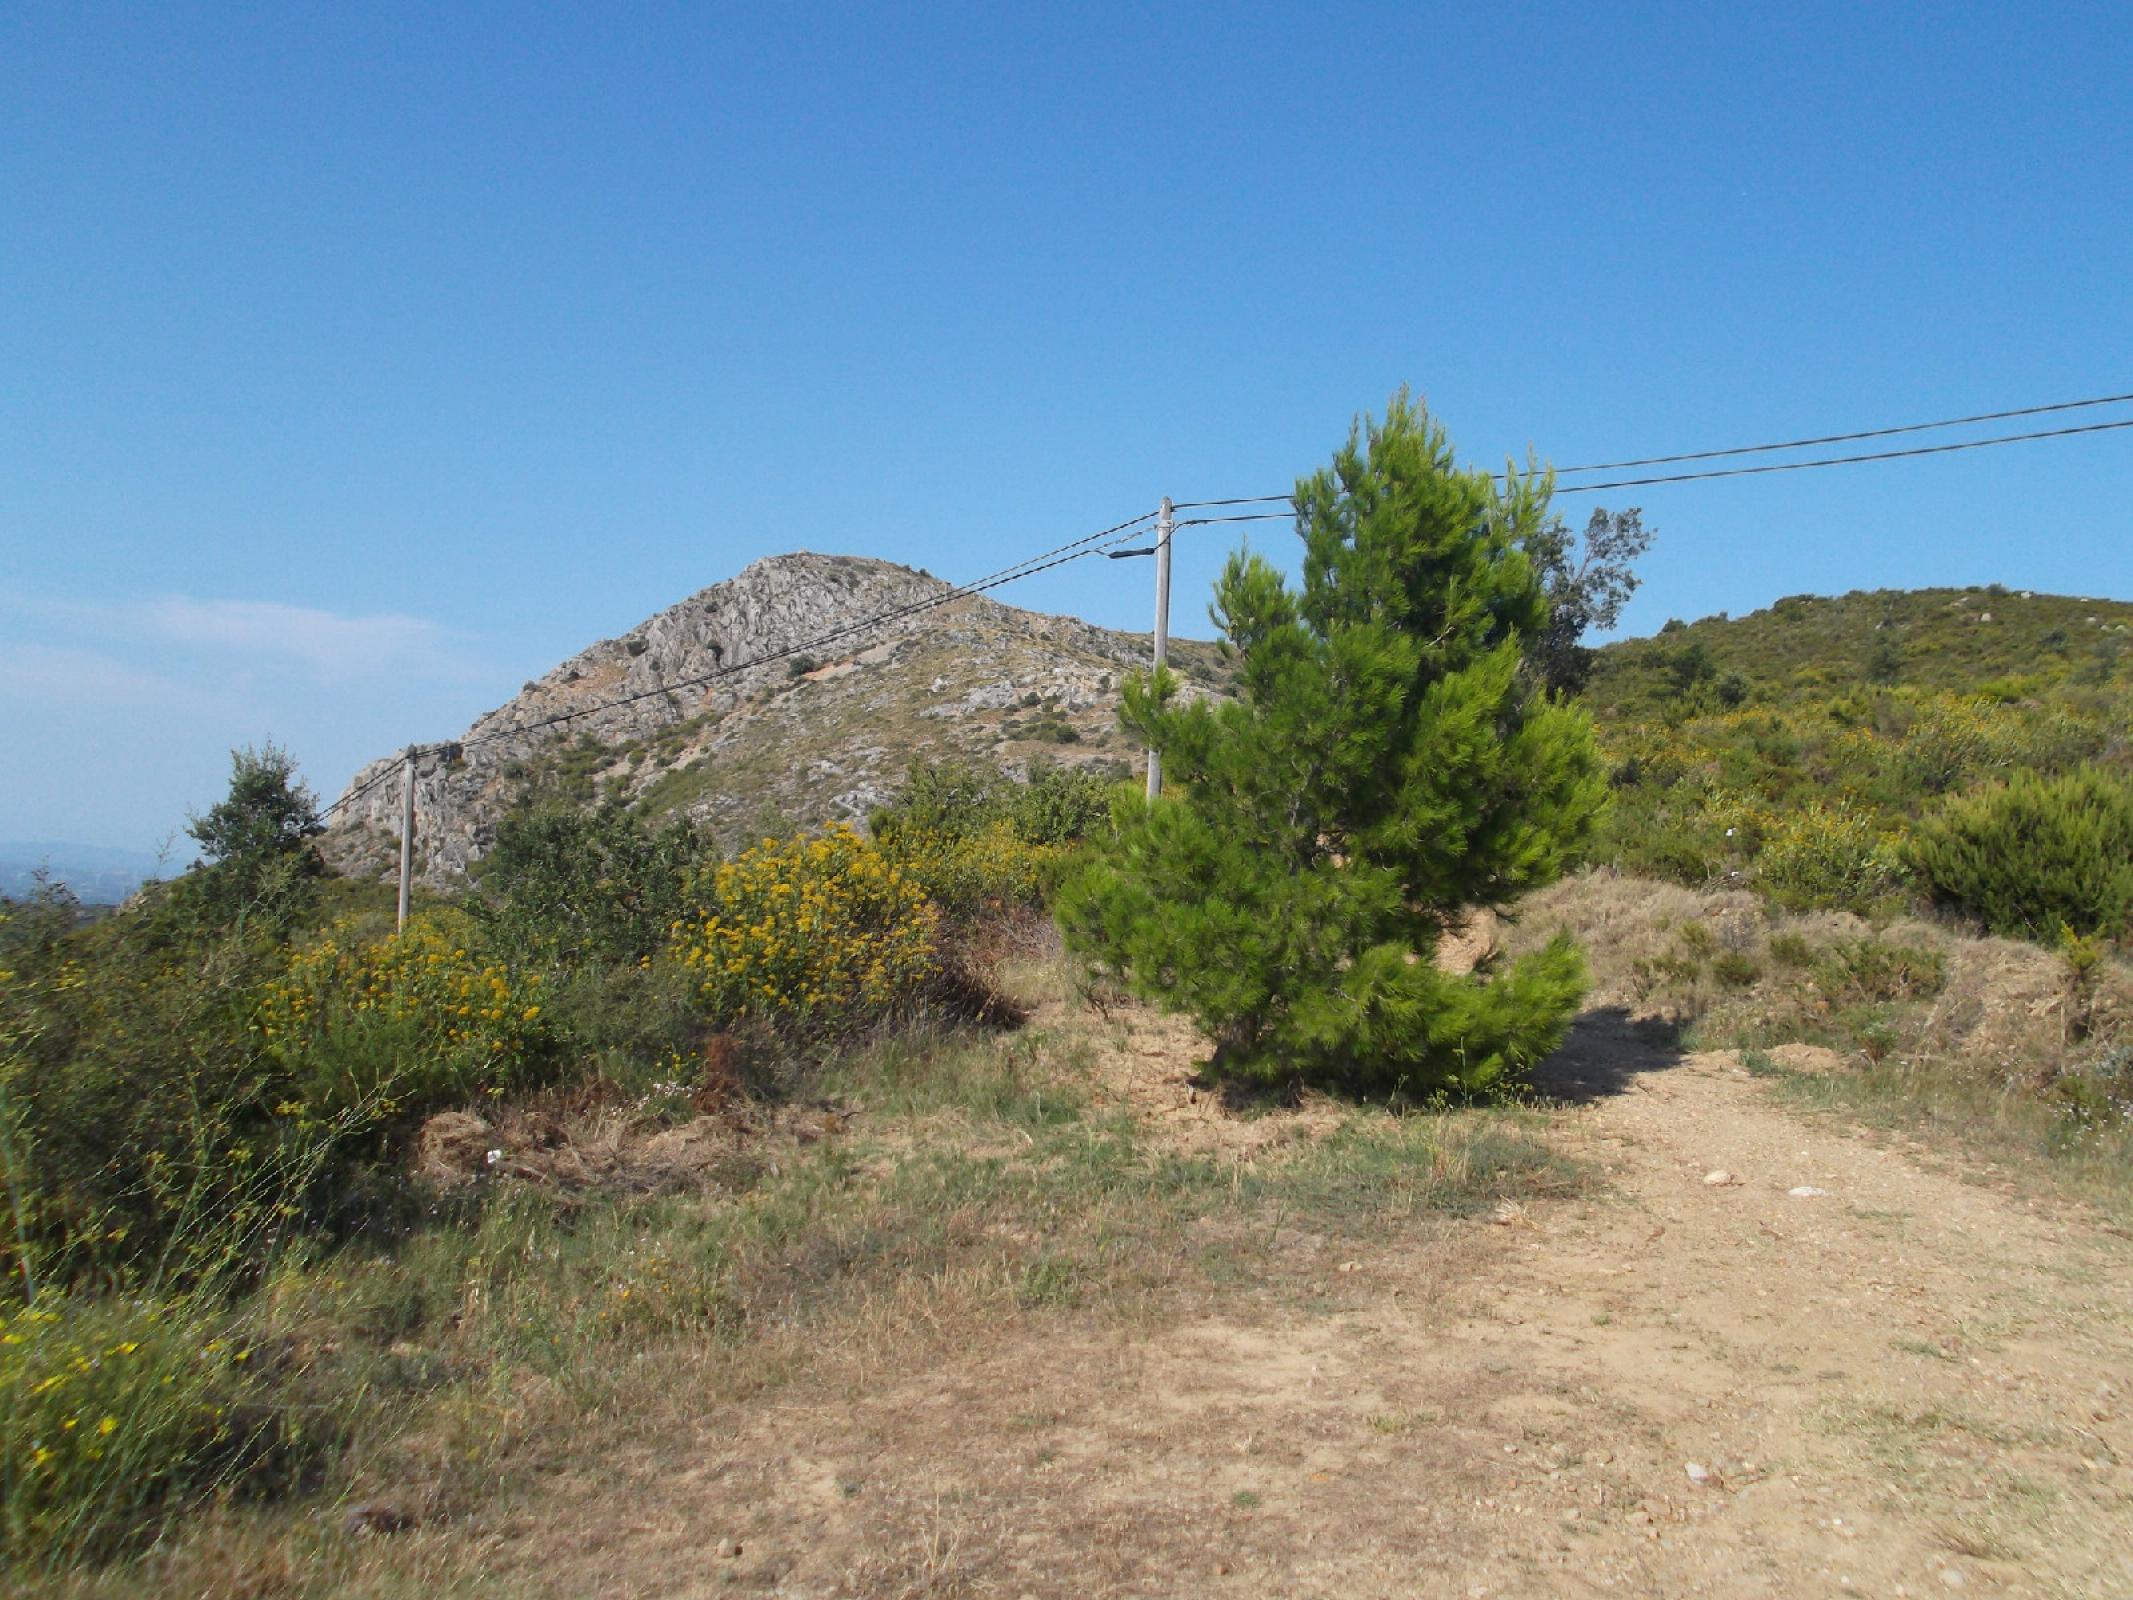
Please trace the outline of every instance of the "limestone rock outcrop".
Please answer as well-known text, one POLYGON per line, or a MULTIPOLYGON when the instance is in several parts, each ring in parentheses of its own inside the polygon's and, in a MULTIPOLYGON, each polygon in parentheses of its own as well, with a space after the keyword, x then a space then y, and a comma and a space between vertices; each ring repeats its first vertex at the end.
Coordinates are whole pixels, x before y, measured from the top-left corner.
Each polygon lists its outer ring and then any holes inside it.
MULTIPOLYGON (((550 794, 588 805, 612 795, 655 815, 685 813, 730 843, 771 828, 863 819, 920 761, 982 757, 1019 771, 1040 760, 1126 768, 1138 754, 1115 722, 1119 680, 1148 662, 1148 637, 1007 607, 906 567, 873 559, 800 553, 768 558, 564 662, 417 762, 417 864, 423 882, 454 887, 493 841, 497 821, 525 796, 550 794)), ((339 868, 358 873, 390 871, 396 859, 401 794, 395 753, 358 772, 322 846, 339 868)), ((1171 659, 1193 694, 1224 693, 1224 674, 1213 646, 1174 639, 1171 659)))

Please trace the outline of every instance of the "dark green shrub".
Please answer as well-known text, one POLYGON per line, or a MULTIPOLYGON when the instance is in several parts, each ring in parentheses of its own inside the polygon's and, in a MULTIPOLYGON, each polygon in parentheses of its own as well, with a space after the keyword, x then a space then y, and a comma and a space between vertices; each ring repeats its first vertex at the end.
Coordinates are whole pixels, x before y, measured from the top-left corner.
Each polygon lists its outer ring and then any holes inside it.
POLYGON ((1895 632, 1883 630, 1877 634, 1868 653, 1865 674, 1869 681, 1879 684, 1894 684, 1903 677, 1905 653, 1901 639, 1895 632))
POLYGON ((1996 934, 2044 940, 2056 939, 2062 927, 2121 939, 2133 930, 2133 785, 2120 776, 2085 767, 2059 778, 2020 773, 2004 785, 1954 799, 1919 825, 1904 848, 1906 862, 1936 902, 1976 918, 1996 934))
POLYGON ((1548 623, 1546 591, 1521 548, 1546 519, 1545 486, 1526 478, 1500 490, 1488 474, 1460 471, 1442 427, 1402 394, 1381 420, 1360 424, 1330 468, 1298 483, 1295 500, 1304 546, 1300 587, 1259 556, 1233 554, 1218 586, 1214 613, 1238 668, 1239 700, 1182 702, 1169 672, 1127 682, 1124 721, 1163 757, 1172 785, 1155 805, 1122 798, 1094 862, 1062 888, 1058 913, 1068 945, 1145 999, 1192 1016, 1217 1043, 1216 1071, 1264 1080, 1305 1073, 1416 1092, 1484 1092, 1512 1078, 1558 1043, 1586 986, 1582 957, 1567 937, 1475 976, 1445 974, 1429 958, 1442 929, 1464 906, 1505 903, 1557 877, 1588 843, 1607 790, 1587 717, 1539 687, 1524 654, 1548 623))
POLYGON ((892 800, 869 815, 869 832, 885 842, 901 830, 954 836, 974 831, 1007 812, 1010 779, 997 768, 970 763, 948 762, 913 767, 892 800))
POLYGON ((887 846, 899 836, 925 835, 952 840, 973 838, 1004 822, 1018 840, 1027 845, 1062 846, 1078 844, 1108 819, 1111 783, 1090 768, 1032 764, 1027 783, 1018 783, 995 767, 952 763, 914 769, 893 799, 870 814, 869 830, 887 846))
POLYGON ((1939 953, 1919 947, 1862 938, 1839 941, 1814 953, 1812 972, 1816 987, 1833 1002, 1846 1004, 1932 997, 1945 985, 1945 964, 1939 953))
POLYGON ((951 923, 950 947, 962 945, 957 929, 1002 911, 1041 912, 1049 905, 1063 873, 1079 858, 1079 845, 1109 815, 1111 785, 1099 774, 1084 768, 1034 766, 1026 783, 1017 783, 995 768, 954 765, 915 770, 897 798, 870 817, 871 830, 886 856, 917 880, 951 923))
POLYGON ((1108 817, 1111 785, 1096 773, 1081 767, 1033 767, 1028 783, 1013 793, 1010 814, 1016 833, 1024 842, 1034 845, 1071 845, 1086 839, 1108 817))
POLYGON ((1685 696, 1718 676, 1719 670, 1702 640, 1692 640, 1670 654, 1665 662, 1675 695, 1685 696))
POLYGON ((1713 978, 1730 987, 1746 987, 1752 985, 1760 975, 1760 968, 1751 956, 1738 951, 1728 950, 1719 953, 1710 964, 1713 978))
POLYGON ((570 805, 550 803, 512 813, 500 823, 496 841, 477 869, 482 896, 471 908, 495 946, 525 960, 551 965, 634 963, 665 946, 672 923, 684 913, 688 874, 716 861, 716 850, 685 821, 676 820, 653 832, 617 804, 589 812, 570 805))
POLYGON ((1793 968, 1811 967, 1815 959, 1814 947, 1805 937, 1795 932, 1786 931, 1775 934, 1770 939, 1769 950, 1773 959, 1782 965, 1793 968))
POLYGON ((277 1126, 251 1027, 251 996, 281 965, 280 947, 248 931, 186 945, 173 941, 151 902, 82 931, 39 959, 12 958, 0 990, 0 1176, 13 1217, 0 1257, 10 1276, 29 1272, 62 1279, 110 1264, 157 1259, 182 1232, 200 1232, 204 1220, 248 1209, 258 1197, 259 1175, 283 1166, 285 1128, 277 1126))

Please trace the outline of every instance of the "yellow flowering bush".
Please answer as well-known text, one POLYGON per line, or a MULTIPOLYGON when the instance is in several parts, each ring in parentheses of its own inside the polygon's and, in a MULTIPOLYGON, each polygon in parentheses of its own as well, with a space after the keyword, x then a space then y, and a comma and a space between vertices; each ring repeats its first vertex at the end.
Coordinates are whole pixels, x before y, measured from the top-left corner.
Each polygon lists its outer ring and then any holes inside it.
POLYGON ((961 915, 1018 908, 1040 909, 1046 904, 1074 850, 1070 845, 1029 842, 1008 817, 997 817, 968 832, 924 827, 901 827, 882 842, 882 849, 942 910, 961 915))
POLYGON ((702 1009, 716 1021, 789 1018, 848 1019, 895 1008, 935 975, 936 912, 918 878, 847 826, 815 836, 765 841, 700 877, 692 888, 700 910, 673 926, 673 953, 696 980, 702 1009))
POLYGON ((284 976, 266 985, 253 1024, 268 1054, 291 1074, 291 1097, 276 1109, 285 1114, 318 1119, 369 1104, 382 1113, 418 1111, 441 1101, 496 1095, 530 1081, 554 1054, 555 1039, 543 1013, 541 980, 479 950, 474 925, 462 912, 440 910, 416 914, 399 933, 367 941, 345 920, 291 956, 284 976))
POLYGON ((1910 724, 1883 757, 1909 789, 1938 796, 1980 777, 2019 768, 2064 766, 2102 747, 2102 734, 2059 708, 2041 710, 1979 696, 1936 695, 1919 701, 1910 724))
POLYGON ((1796 907, 1837 905, 1863 910, 1898 885, 1902 873, 1895 836, 1882 832, 1870 810, 1841 799, 1833 803, 1817 801, 1793 810, 1765 815, 1761 820, 1762 848, 1754 860, 1756 883, 1782 904, 1796 907))
POLYGON ((111 1552, 147 1528, 149 1517, 165 1502, 289 1465, 297 1443, 290 1415, 267 1404, 253 1349, 223 1332, 215 1318, 191 1301, 41 1297, 28 1304, 0 1301, 0 1558, 60 1562, 111 1552))

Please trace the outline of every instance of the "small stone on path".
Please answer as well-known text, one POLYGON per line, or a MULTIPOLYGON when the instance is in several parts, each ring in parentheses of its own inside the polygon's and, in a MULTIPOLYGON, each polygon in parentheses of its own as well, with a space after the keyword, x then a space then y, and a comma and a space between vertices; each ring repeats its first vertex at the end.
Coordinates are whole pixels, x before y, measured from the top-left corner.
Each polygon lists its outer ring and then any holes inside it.
POLYGON ((1829 1194, 1827 1190, 1809 1185, 1801 1185, 1788 1190, 1789 1197, 1800 1198, 1808 1198, 1823 1197, 1829 1194))
POLYGON ((1732 1185, 1737 1181, 1731 1173, 1722 1169, 1716 1169, 1707 1173, 1702 1181, 1707 1185, 1715 1187, 1732 1185))

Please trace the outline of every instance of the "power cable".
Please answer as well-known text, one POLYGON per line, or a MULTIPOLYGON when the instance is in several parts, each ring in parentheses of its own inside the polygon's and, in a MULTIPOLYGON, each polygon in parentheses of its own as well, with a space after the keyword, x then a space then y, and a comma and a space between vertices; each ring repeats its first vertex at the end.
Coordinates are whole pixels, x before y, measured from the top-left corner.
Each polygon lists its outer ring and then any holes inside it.
POLYGON ((916 615, 1095 554, 1101 541, 1129 532, 1157 514, 1149 512, 1021 561, 990 575, 897 608, 849 623, 824 633, 708 672, 586 707, 572 709, 504 729, 495 729, 460 742, 459 747, 465 749, 544 729, 682 690, 700 687, 779 660, 785 660, 882 625, 916 615))
POLYGON ((358 788, 343 795, 317 813, 321 823, 336 812, 351 805, 395 775, 400 770, 396 762, 385 766, 381 772, 358 788))
MULTIPOLYGON (((1596 492, 1614 489, 1793 471, 1943 454, 2006 444, 2105 432, 2133 427, 2133 418, 2114 421, 2005 435, 1945 444, 1823 458, 1796 462, 1756 465, 1603 482, 1555 486, 1556 495, 1596 492)), ((1217 502, 1180 503, 1189 505, 1266 503, 1293 501, 1293 495, 1271 495, 1217 502)), ((1709 452, 1698 455, 1650 459, 1654 461, 1700 459, 1753 450, 1787 448, 1797 446, 1745 446, 1741 452, 1709 452)), ((1234 521, 1278 518, 1285 513, 1262 513, 1255 516, 1187 519, 1178 526, 1214 521, 1234 521)), ((1914 431, 1908 428, 1883 430, 1879 433, 1914 431)), ((1872 433, 1837 437, 1873 437, 1872 433)))
POLYGON ((1292 520, 1296 512, 1282 512, 1254 513, 1222 516, 1179 519, 1174 526, 1180 528, 1191 526, 1228 523, 1253 522, 1263 520, 1292 520))
POLYGON ((2133 393, 2128 393, 1976 414, 1963 417, 1763 444, 1559 468, 1558 473, 1578 473, 1670 464, 1878 438, 1991 421, 2051 413, 2133 401, 2133 393))
POLYGON ((2096 433, 2133 427, 2133 418, 2110 422, 1992 437, 1983 439, 1786 463, 1747 466, 1559 487, 1556 494, 1597 492, 1610 489, 1802 470, 1950 453, 2012 443, 2096 433))
POLYGON ((1293 500, 1293 494, 1285 494, 1190 501, 1177 501, 1173 503, 1173 510, 1179 510, 1254 504, 1293 500))

